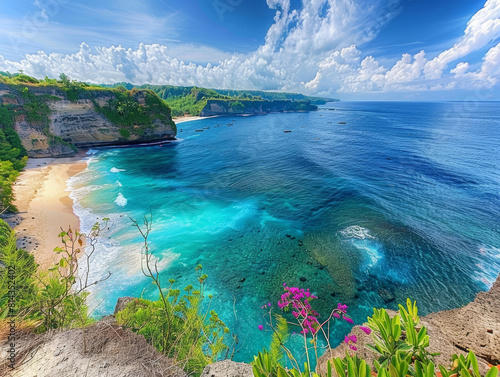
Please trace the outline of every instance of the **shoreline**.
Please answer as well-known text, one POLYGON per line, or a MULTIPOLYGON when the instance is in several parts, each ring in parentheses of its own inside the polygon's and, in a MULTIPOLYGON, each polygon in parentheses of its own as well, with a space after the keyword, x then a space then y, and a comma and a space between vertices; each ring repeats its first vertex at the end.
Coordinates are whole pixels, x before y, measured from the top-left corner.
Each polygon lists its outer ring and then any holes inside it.
POLYGON ((207 116, 188 116, 172 118, 172 120, 177 124, 175 125, 190 121, 195 121, 213 118, 224 117, 228 118, 229 117, 244 117, 257 115, 261 115, 272 114, 270 113, 255 113, 233 114, 227 113, 229 114, 223 114, 207 116))
POLYGON ((69 196, 67 180, 85 169, 88 164, 84 161, 86 150, 82 150, 75 157, 59 158, 30 158, 26 166, 17 179, 13 187, 15 198, 14 203, 20 211, 8 220, 16 234, 18 246, 33 254, 41 269, 46 270, 52 265, 56 258, 53 248, 64 246, 58 236, 62 229, 67 230, 69 226, 74 230, 80 228, 80 219, 73 213, 73 201, 69 196))

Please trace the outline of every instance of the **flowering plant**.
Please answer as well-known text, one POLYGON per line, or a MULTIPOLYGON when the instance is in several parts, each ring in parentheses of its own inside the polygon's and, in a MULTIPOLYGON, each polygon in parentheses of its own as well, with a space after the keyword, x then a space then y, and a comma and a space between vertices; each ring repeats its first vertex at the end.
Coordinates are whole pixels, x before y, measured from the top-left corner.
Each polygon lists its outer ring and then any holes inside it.
MULTIPOLYGON (((263 305, 262 308, 269 308, 267 325, 273 332, 273 339, 271 343, 271 355, 273 362, 278 363, 281 357, 280 353, 272 349, 277 346, 284 350, 296 370, 300 370, 299 364, 285 344, 288 332, 288 325, 299 327, 304 343, 305 355, 307 359, 307 365, 311 366, 310 357, 310 352, 313 352, 317 360, 319 358, 318 351, 318 335, 327 342, 325 348, 331 348, 329 341, 330 327, 331 323, 338 319, 342 319, 351 324, 354 322, 347 314, 348 306, 340 303, 331 311, 329 316, 323 320, 318 312, 312 308, 311 304, 317 297, 307 289, 295 287, 290 287, 283 283, 284 291, 278 303, 278 307, 283 312, 291 312, 294 321, 286 320, 282 315, 276 314, 274 316, 279 326, 274 326, 272 310, 271 304, 263 305)), ((355 350, 354 344, 357 339, 351 339, 351 349, 355 350)), ((264 325, 258 325, 259 330, 264 330, 264 325)))

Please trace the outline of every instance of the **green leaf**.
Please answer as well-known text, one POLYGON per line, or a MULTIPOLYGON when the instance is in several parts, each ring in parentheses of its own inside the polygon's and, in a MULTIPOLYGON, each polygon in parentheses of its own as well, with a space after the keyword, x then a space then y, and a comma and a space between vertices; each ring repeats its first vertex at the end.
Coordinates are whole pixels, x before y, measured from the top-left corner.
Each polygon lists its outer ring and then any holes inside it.
POLYGON ((265 376, 264 374, 260 372, 259 368, 254 364, 252 368, 253 369, 253 373, 254 377, 261 377, 265 376))
POLYGON ((359 366, 359 377, 370 377, 370 369, 366 363, 365 360, 361 360, 361 362, 359 366))
POLYGON ((439 369, 441 373, 442 377, 448 377, 450 376, 450 372, 448 372, 444 366, 440 365, 439 364, 439 369))
POLYGON ((278 377, 288 377, 288 375, 282 367, 280 367, 282 366, 278 367, 277 376, 278 377))
POLYGON ((469 359, 473 370, 476 376, 480 376, 478 364, 477 359, 475 355, 472 351, 469 351, 468 358, 469 359))
POLYGON ((498 373, 499 375, 499 370, 495 366, 493 367, 489 370, 485 376, 486 377, 497 377, 498 373))
POLYGON ((416 377, 423 377, 423 370, 422 365, 419 360, 415 361, 415 373, 416 377))
POLYGON ((352 358, 350 358, 347 362, 347 372, 348 377, 356 377, 356 367, 352 358))
POLYGON ((334 367, 336 372, 339 377, 346 377, 345 368, 344 364, 340 358, 337 358, 333 360, 334 367))
POLYGON ((389 377, 387 373, 386 369, 380 369, 378 372, 377 377, 389 377))
POLYGON ((389 367, 389 371, 390 377, 399 377, 399 374, 397 370, 394 365, 390 364, 389 367))
POLYGON ((433 377, 434 375, 435 366, 434 363, 430 362, 427 366, 427 377, 433 377))

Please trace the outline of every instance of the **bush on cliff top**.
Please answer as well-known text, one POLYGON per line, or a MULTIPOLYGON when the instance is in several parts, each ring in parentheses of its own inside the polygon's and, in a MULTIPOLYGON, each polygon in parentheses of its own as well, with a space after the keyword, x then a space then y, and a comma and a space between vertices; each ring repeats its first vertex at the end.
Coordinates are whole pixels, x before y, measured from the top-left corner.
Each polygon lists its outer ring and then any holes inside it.
POLYGON ((114 90, 114 99, 110 100, 108 105, 100 107, 95 100, 94 103, 96 109, 104 115, 114 124, 130 132, 130 134, 143 135, 147 129, 153 129, 158 126, 154 122, 159 121, 163 124, 170 125, 176 133, 175 123, 171 119, 171 108, 153 92, 149 90, 143 90, 139 91, 135 89, 130 91, 114 90))
MULTIPOLYGON (((195 268, 196 286, 188 285, 182 290, 174 288, 175 280, 170 279, 168 287, 163 286, 158 270, 157 261, 149 247, 148 238, 152 228, 152 219, 144 217, 144 226, 140 226, 137 221, 133 221, 133 226, 137 228, 144 240, 143 251, 141 261, 141 268, 145 276, 149 278, 152 284, 158 292, 159 299, 155 301, 137 299, 128 304, 126 308, 115 315, 118 323, 128 327, 134 331, 145 336, 147 340, 161 352, 173 359, 192 375, 199 375, 206 365, 226 357, 232 349, 225 343, 229 335, 229 330, 214 310, 209 310, 210 302, 206 303, 207 299, 204 292, 207 277, 200 264, 195 268)), ((208 295, 209 302, 212 296, 208 295)))
POLYGON ((12 186, 19 173, 24 167, 26 163, 27 154, 16 131, 14 129, 14 125, 13 114, 7 106, 1 104, 0 107, 0 214, 6 211, 15 211, 16 209, 13 203, 14 198, 13 195, 12 186))

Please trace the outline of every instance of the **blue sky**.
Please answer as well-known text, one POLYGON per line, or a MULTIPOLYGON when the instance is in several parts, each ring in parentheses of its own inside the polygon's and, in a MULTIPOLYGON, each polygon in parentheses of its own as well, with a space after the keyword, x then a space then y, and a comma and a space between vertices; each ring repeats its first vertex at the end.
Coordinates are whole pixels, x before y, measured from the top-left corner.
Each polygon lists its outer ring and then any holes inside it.
POLYGON ((55 77, 64 72, 74 79, 101 83, 121 81, 228 88, 296 91, 305 93, 328 95, 345 99, 455 99, 499 100, 500 73, 500 0, 258 0, 198 0, 122 1, 18 0, 14 2, 3 1, 0 16, 0 32, 7 37, 0 39, 0 70, 16 71, 20 69, 37 77, 55 77))

